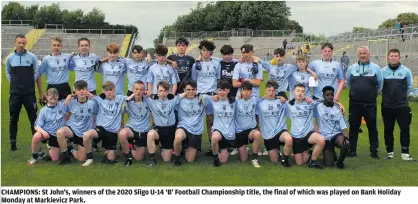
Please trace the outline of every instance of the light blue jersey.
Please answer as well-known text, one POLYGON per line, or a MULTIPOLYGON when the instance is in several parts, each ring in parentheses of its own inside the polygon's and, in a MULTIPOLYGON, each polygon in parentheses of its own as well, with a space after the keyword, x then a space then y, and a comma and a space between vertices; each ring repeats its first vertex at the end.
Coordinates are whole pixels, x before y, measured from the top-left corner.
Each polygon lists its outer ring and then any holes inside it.
POLYGON ((178 81, 178 73, 174 71, 170 64, 163 64, 163 65, 156 63, 152 65, 151 65, 148 71, 147 80, 147 82, 152 84, 152 94, 157 94, 158 92, 158 88, 157 86, 159 82, 164 80, 165 81, 169 83, 170 87, 169 93, 170 92, 171 94, 173 85, 177 83, 178 81))
POLYGON ((90 53, 86 56, 77 55, 73 57, 70 63, 70 69, 73 69, 75 72, 75 82, 78 81, 83 80, 87 82, 88 86, 88 91, 91 92, 96 90, 96 82, 94 76, 94 72, 95 72, 94 68, 100 59, 99 58, 96 54, 90 53))
POLYGON ((278 89, 276 89, 276 95, 280 92, 286 92, 289 85, 289 77, 298 69, 297 66, 290 64, 275 65, 271 65, 270 63, 265 61, 261 61, 261 65, 262 63, 264 70, 265 68, 268 72, 269 80, 273 80, 277 82, 278 86, 278 89))
POLYGON ((256 117, 257 110, 256 105, 257 107, 258 98, 254 97, 251 97, 251 98, 247 100, 241 99, 236 99, 235 105, 236 103, 235 114, 235 119, 236 133, 240 133, 241 132, 249 129, 256 128, 257 124, 256 117))
POLYGON ((118 95, 123 95, 125 94, 124 89, 124 85, 125 75, 127 71, 126 60, 122 58, 117 58, 116 61, 108 61, 101 64, 97 70, 97 71, 101 73, 102 77, 102 84, 107 81, 109 81, 115 84, 115 94, 118 95))
POLYGON ((236 106, 235 102, 231 104, 230 104, 228 100, 221 100, 217 101, 211 101, 213 107, 214 113, 214 122, 212 127, 212 131, 216 130, 220 132, 227 140, 234 140, 235 138, 235 121, 234 123, 235 107, 236 106))
POLYGON ((311 98, 312 98, 311 89, 309 86, 309 77, 311 77, 313 76, 309 73, 305 71, 306 72, 302 72, 296 71, 290 76, 289 81, 289 89, 290 95, 289 100, 295 99, 294 98, 293 92, 295 84, 303 84, 305 87, 305 96, 311 98))
MULTIPOLYGON (((263 80, 263 70, 261 64, 258 64, 258 71, 256 75, 254 75, 252 71, 253 69, 253 63, 242 62, 235 65, 233 76, 232 80, 238 80, 243 79, 247 80, 258 79, 263 80)), ((252 92, 252 96, 259 97, 259 87, 253 86, 252 92)), ((241 89, 240 87, 238 90, 238 94, 241 90, 241 89)))
POLYGON ((342 131, 347 128, 347 125, 344 117, 341 113, 339 108, 335 105, 332 107, 326 107, 323 103, 319 103, 321 104, 318 104, 314 112, 318 122, 318 127, 321 135, 325 137, 326 140, 330 140, 334 138, 337 134, 341 134, 342 131))
POLYGON ((100 126, 104 128, 107 132, 117 133, 121 126, 122 120, 122 114, 123 110, 122 107, 127 97, 122 95, 115 95, 115 98, 111 100, 107 99, 103 99, 99 96, 95 96, 93 99, 98 105, 99 106, 96 120, 96 126, 100 126))
POLYGON ((70 69, 69 65, 72 57, 70 54, 64 53, 59 54, 61 55, 56 56, 48 55, 43 58, 38 72, 39 76, 46 74, 46 78, 47 84, 59 84, 68 83, 68 73, 70 69))
POLYGON ((174 111, 176 106, 179 102, 179 96, 175 96, 174 99, 170 100, 154 100, 150 98, 145 96, 145 100, 149 107, 150 107, 154 122, 156 126, 164 127, 168 126, 172 126, 174 125, 176 121, 174 111))
POLYGON ((279 99, 270 100, 266 99, 262 99, 257 105, 260 128, 263 139, 267 140, 271 139, 277 135, 281 130, 286 130, 287 128, 286 122, 286 118, 287 104, 282 104, 279 99))
POLYGON ((70 112, 71 114, 68 121, 67 120, 66 125, 70 127, 75 135, 75 136, 82 137, 85 132, 91 129, 92 129, 93 121, 93 116, 97 114, 98 109, 98 105, 92 100, 87 100, 87 101, 83 103, 79 103, 77 98, 73 98, 70 102, 68 106, 67 112, 70 112))
POLYGON ((128 115, 128 121, 126 125, 126 127, 130 127, 131 128, 135 131, 141 133, 148 132, 150 129, 150 109, 148 106, 148 104, 143 101, 139 103, 138 103, 133 100, 130 101, 126 103, 128 104, 124 107, 125 111, 128 115))
POLYGON ((317 74, 318 78, 318 86, 314 88, 314 97, 318 98, 319 99, 323 99, 323 95, 322 91, 325 86, 329 86, 333 87, 336 92, 338 89, 338 81, 344 79, 343 70, 341 66, 340 62, 333 60, 331 62, 327 62, 322 60, 316 60, 312 62, 307 67, 317 74))
POLYGON ((304 100, 300 103, 299 103, 295 101, 293 106, 290 103, 290 101, 287 102, 287 116, 290 118, 291 122, 291 128, 290 133, 293 138, 304 138, 310 131, 314 131, 314 126, 313 122, 314 112, 315 107, 319 104, 317 101, 313 101, 310 105, 304 100))
POLYGON ((198 96, 192 99, 185 98, 181 99, 178 105, 177 104, 178 116, 178 123, 177 127, 180 128, 180 127, 185 129, 189 132, 194 135, 202 135, 204 130, 204 122, 205 108, 209 103, 210 97, 206 95, 203 95, 203 101, 200 105, 198 96))
POLYGON ((64 126, 65 122, 64 118, 67 111, 67 108, 63 101, 59 101, 54 107, 44 106, 41 110, 38 117, 35 122, 35 127, 39 127, 46 131, 47 132, 52 136, 56 137, 56 133, 58 129, 64 126))
POLYGON ((197 92, 200 93, 216 92, 217 86, 217 80, 221 78, 221 66, 219 62, 220 61, 212 60, 211 61, 203 62, 204 61, 200 62, 201 70, 197 70, 196 67, 196 63, 193 65, 192 70, 192 79, 197 82, 197 92))
MULTIPOLYGON (((133 91, 133 86, 136 80, 137 81, 142 81, 145 85, 147 82, 147 77, 149 65, 145 60, 142 60, 138 62, 136 62, 132 59, 127 59, 127 70, 128 86, 128 90, 133 91)), ((145 89, 147 89, 147 86, 145 86, 145 89)))

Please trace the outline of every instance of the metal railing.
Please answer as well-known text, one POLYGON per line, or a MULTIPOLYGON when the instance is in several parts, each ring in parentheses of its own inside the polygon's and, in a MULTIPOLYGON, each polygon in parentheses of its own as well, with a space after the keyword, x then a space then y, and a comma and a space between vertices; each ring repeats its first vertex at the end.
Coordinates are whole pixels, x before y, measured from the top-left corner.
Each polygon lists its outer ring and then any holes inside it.
POLYGON ((45 30, 50 33, 44 33, 46 34, 51 34, 50 32, 52 31, 58 34, 64 34, 62 33, 69 34, 75 33, 80 34, 126 34, 126 30, 124 29, 47 29, 45 30))
POLYGON ((12 26, 26 26, 33 25, 33 20, 1 20, 1 24, 3 25, 12 26))
POLYGON ((263 30, 241 29, 231 29, 233 30, 223 31, 211 31, 189 32, 164 32, 164 38, 167 39, 176 39, 180 37, 184 37, 190 39, 190 40, 194 39, 213 38, 218 38, 241 37, 283 37, 290 36, 296 32, 293 30, 263 30))

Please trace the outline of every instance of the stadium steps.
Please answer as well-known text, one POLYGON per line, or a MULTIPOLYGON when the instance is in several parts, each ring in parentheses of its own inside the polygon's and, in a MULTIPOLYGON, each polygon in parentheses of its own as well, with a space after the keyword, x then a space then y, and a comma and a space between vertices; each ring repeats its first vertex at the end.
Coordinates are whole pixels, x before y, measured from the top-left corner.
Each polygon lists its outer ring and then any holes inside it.
POLYGON ((127 53, 127 51, 129 48, 129 44, 132 37, 132 34, 126 34, 122 42, 122 45, 120 47, 120 51, 119 56, 122 57, 126 57, 127 53))
MULTIPOLYGON (((31 50, 41 36, 45 33, 45 29, 31 29, 30 31, 25 34, 27 41, 27 43, 25 49, 27 50, 31 50)), ((5 64, 7 57, 5 57, 2 62, 4 64, 5 64)), ((13 52, 14 48, 13 46, 10 51, 10 55, 13 52)))

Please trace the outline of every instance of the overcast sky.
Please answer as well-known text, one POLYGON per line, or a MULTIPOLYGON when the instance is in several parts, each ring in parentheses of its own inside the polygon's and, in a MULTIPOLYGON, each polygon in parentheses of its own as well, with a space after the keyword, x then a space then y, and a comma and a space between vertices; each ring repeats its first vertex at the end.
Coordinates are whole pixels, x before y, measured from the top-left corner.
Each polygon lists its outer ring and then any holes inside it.
MULTIPOLYGON (((373 28, 377 28, 378 25, 389 18, 395 18, 399 13, 408 12, 418 12, 418 2, 350 2, 307 2, 294 1, 286 3, 291 9, 292 16, 290 18, 297 21, 304 29, 304 33, 309 33, 331 35, 351 30, 352 26, 359 26, 373 28)), ((174 1, 167 2, 155 1, 107 2, 83 1, 83 3, 73 1, 69 2, 59 2, 62 9, 74 10, 80 8, 86 13, 96 6, 105 13, 106 17, 105 21, 114 24, 132 24, 138 27, 140 35, 140 40, 136 42, 146 48, 153 46, 153 42, 162 27, 168 24, 172 24, 176 20, 177 16, 187 14, 191 9, 196 7, 197 1, 182 1, 178 2, 174 1)), ((20 2, 24 5, 27 6, 39 3, 40 6, 52 4, 52 2, 35 1, 37 2, 20 2)), ((7 2, 2 2, 2 8, 7 2)))

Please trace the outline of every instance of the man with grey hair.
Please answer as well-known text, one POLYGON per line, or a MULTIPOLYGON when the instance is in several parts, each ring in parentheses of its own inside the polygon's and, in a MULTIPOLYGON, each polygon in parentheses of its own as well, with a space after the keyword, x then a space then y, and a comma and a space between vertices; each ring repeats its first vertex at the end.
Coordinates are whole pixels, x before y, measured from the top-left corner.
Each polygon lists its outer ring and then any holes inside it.
POLYGON ((362 117, 364 117, 366 121, 369 134, 370 150, 372 158, 379 159, 378 152, 378 142, 377 119, 377 108, 376 99, 383 86, 383 78, 381 70, 379 66, 371 62, 370 61, 370 54, 368 46, 360 46, 357 51, 357 55, 360 60, 356 63, 352 64, 348 69, 346 74, 347 86, 350 90, 349 95, 349 114, 350 132, 349 136, 350 144, 350 153, 348 156, 353 157, 357 156, 356 154, 358 135, 359 128, 361 124, 362 117))

